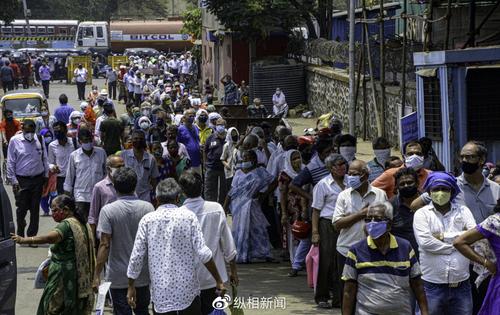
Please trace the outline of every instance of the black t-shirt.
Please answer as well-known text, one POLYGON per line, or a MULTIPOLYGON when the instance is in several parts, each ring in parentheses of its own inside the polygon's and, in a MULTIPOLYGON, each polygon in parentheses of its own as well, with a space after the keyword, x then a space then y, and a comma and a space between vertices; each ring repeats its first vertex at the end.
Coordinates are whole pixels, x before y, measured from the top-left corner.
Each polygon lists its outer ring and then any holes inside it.
POLYGON ((408 207, 403 204, 396 194, 391 201, 394 211, 393 220, 391 228, 391 233, 396 236, 400 237, 409 241, 416 254, 418 259, 418 245, 414 234, 413 225, 413 221, 414 213, 408 207))
POLYGON ((107 155, 111 155, 121 150, 121 139, 124 129, 122 122, 114 117, 110 117, 102 122, 100 125, 101 139, 103 143, 103 149, 106 151, 107 155))
POLYGON ((223 170, 224 168, 221 160, 220 160, 222 153, 225 140, 218 137, 217 134, 211 134, 208 138, 205 144, 206 160, 206 164, 207 168, 215 170, 223 170))

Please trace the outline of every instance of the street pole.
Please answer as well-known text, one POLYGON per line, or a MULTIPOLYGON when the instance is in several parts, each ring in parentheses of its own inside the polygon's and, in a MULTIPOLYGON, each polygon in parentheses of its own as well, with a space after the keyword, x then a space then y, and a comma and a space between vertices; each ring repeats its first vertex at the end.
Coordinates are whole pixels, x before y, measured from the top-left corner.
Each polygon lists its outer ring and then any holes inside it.
POLYGON ((380 86, 381 90, 380 101, 380 110, 382 122, 382 128, 381 132, 382 136, 385 136, 385 107, 386 99, 385 76, 385 48, 384 15, 384 1, 380 0, 380 26, 379 30, 380 50, 380 86))
POLYGON ((407 73, 406 69, 407 57, 407 0, 404 0, 403 5, 403 32, 402 55, 402 78, 401 83, 402 81, 401 92, 401 116, 403 117, 405 112, 406 100, 406 77, 407 73))
POLYGON ((29 21, 29 16, 28 11, 27 4, 26 0, 23 0, 23 10, 26 22, 26 25, 28 36, 31 36, 31 31, 29 21))
POLYGON ((355 13, 356 1, 349 1, 349 132, 351 135, 356 136, 355 127, 356 129, 355 114, 355 76, 355 13))

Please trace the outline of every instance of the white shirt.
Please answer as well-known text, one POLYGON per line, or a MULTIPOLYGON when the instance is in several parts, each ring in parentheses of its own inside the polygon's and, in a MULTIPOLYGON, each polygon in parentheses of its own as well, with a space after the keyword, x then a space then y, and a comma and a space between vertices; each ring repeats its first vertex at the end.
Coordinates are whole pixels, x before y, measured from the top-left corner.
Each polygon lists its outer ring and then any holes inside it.
POLYGON ((199 263, 207 263, 212 257, 212 252, 205 244, 200 224, 195 214, 184 207, 178 208, 174 205, 162 205, 155 211, 144 216, 140 221, 126 276, 135 280, 140 274, 146 260, 148 264, 151 283, 151 299, 154 304, 154 310, 158 313, 185 310, 200 293, 200 288, 196 270, 199 263))
POLYGON ((53 141, 49 144, 48 149, 48 158, 49 168, 52 169, 57 166, 61 172, 56 175, 59 177, 65 177, 70 156, 70 155, 75 149, 74 144, 72 138, 67 138, 67 142, 63 147, 58 140, 53 141))
MULTIPOLYGON (((225 213, 222 207, 219 203, 215 202, 205 201, 202 197, 186 199, 183 206, 195 213, 201 226, 205 243, 212 252, 213 258, 220 275, 223 282, 228 282, 228 277, 225 262, 229 262, 235 258, 237 253, 231 230, 227 223, 225 213)), ((206 267, 200 264, 198 267, 198 279, 200 283, 200 289, 203 290, 213 288, 216 286, 215 280, 206 267)))
POLYGON ((344 190, 336 183, 331 174, 324 178, 315 185, 313 189, 313 201, 311 207, 320 210, 320 217, 332 220, 338 196, 344 190))
POLYGON ((186 59, 181 62, 181 73, 184 74, 189 74, 192 63, 190 59, 186 59))
POLYGON ((419 246, 420 258, 420 262, 422 273, 422 279, 426 281, 439 284, 456 283, 469 279, 469 260, 457 251, 452 244, 455 238, 464 232, 475 227, 476 223, 472 214, 466 206, 453 203, 450 210, 443 216, 440 212, 436 210, 432 203, 426 206, 417 211, 414 216, 413 227, 416 240, 419 246), (442 232, 445 240, 441 241, 432 234, 441 234, 442 232))
POLYGON ((134 86, 134 94, 142 94, 142 79, 138 76, 136 75, 133 82, 134 86))
MULTIPOLYGON (((342 218, 356 213, 372 203, 382 201, 387 201, 387 197, 385 191, 375 187, 368 185, 367 193, 362 197, 359 192, 351 188, 347 188, 339 194, 336 203, 332 221, 334 223, 342 218)), ((337 251, 345 257, 350 247, 362 239, 366 238, 364 231, 364 220, 360 220, 348 228, 341 229, 337 242, 337 251)))
POLYGON ((90 202, 91 200, 93 188, 97 183, 103 179, 106 174, 106 169, 105 165, 107 156, 103 148, 94 146, 92 154, 89 156, 83 152, 82 147, 71 153, 66 173, 66 178, 64 184, 64 191, 73 192, 75 201, 80 202, 90 202))
POLYGON ((168 67, 171 69, 178 69, 179 65, 179 61, 177 60, 172 59, 172 61, 171 59, 168 63, 168 67))
POLYGON ((74 72, 76 82, 86 82, 87 80, 88 71, 84 68, 80 69, 78 68, 76 68, 74 72))
POLYGON ((273 105, 280 107, 286 104, 286 100, 285 96, 283 92, 282 91, 279 95, 276 93, 274 94, 272 99, 273 103, 273 105))

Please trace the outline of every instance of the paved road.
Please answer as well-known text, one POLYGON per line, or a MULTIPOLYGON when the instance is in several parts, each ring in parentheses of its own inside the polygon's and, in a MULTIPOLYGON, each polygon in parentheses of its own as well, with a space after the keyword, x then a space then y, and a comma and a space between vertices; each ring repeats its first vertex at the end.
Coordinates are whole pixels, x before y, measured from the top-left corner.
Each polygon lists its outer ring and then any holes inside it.
MULTIPOLYGON (((339 310, 316 310, 313 300, 313 291, 307 287, 305 273, 296 278, 288 278, 286 275, 289 270, 289 263, 284 263, 277 264, 261 264, 239 265, 240 287, 238 292, 245 304, 245 314, 340 314, 339 310), (274 308, 274 298, 286 301, 285 309, 279 308, 274 308), (254 304, 248 306, 248 301, 255 303, 255 298, 259 299, 258 309, 254 304), (262 303, 262 297, 267 299, 262 303)), ((43 291, 33 289, 34 274, 38 266, 47 256, 48 246, 41 246, 37 249, 21 247, 17 247, 18 281, 16 315, 34 315, 43 291)), ((76 109, 80 108, 77 99, 76 87, 62 84, 52 84, 49 101, 50 112, 54 112, 58 105, 58 96, 62 93, 67 94, 70 104, 76 109)), ((40 234, 46 233, 56 225, 51 217, 40 217, 40 234)), ((302 120, 292 123, 301 128, 307 125, 314 124, 313 120, 302 120)), ((12 208, 15 209, 11 186, 7 186, 7 190, 12 204, 12 208)), ((124 104, 116 104, 118 115, 124 112, 124 104)), ((96 80, 97 85, 102 88, 105 80, 96 80)))

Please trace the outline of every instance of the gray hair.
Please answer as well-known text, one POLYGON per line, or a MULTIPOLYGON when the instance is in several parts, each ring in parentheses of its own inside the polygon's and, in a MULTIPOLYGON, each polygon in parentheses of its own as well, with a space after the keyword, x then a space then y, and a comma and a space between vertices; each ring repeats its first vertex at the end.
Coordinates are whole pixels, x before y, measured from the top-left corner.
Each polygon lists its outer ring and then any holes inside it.
POLYGON ((384 209, 384 213, 385 217, 391 219, 389 220, 393 220, 393 207, 391 203, 387 201, 378 201, 369 205, 368 209, 368 213, 370 213, 374 208, 378 208, 383 207, 384 209))
POLYGON ((178 197, 182 191, 180 186, 178 184, 175 179, 171 178, 167 178, 159 183, 156 188, 156 196, 160 204, 163 204, 175 201, 178 197))
POLYGON ((327 169, 330 170, 338 161, 342 161, 345 163, 347 163, 346 159, 341 155, 336 153, 332 153, 326 157, 324 162, 327 169))

